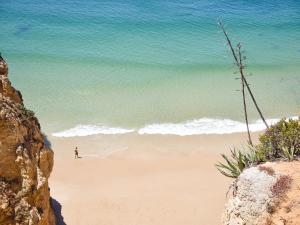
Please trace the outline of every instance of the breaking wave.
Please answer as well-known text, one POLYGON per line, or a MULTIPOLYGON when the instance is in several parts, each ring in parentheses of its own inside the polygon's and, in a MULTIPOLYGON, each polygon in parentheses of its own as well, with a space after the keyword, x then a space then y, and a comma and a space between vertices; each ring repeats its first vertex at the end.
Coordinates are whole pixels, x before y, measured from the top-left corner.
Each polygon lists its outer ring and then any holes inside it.
MULTIPOLYGON (((134 129, 114 127, 101 126, 93 125, 78 125, 73 128, 63 131, 54 133, 51 135, 58 137, 65 137, 86 136, 100 134, 108 135, 109 134, 124 134, 134 132, 136 132, 141 135, 148 134, 176 135, 183 136, 191 135, 210 134, 226 134, 246 132, 246 127, 245 123, 228 119, 201 118, 201 119, 190 120, 182 123, 163 123, 153 124, 147 125, 142 128, 138 129, 134 129)), ((258 120, 249 124, 250 131, 255 132, 264 130, 265 126, 262 120, 258 120)), ((267 123, 271 125, 279 121, 279 119, 267 119, 267 123)), ((297 119, 297 117, 290 117, 293 119, 297 119)))
POLYGON ((131 129, 117 128, 104 126, 90 125, 78 125, 73 128, 63 131, 54 133, 51 135, 58 137, 69 137, 82 136, 86 136, 100 134, 123 134, 132 132, 135 131, 131 129))
MULTIPOLYGON (((170 134, 184 136, 188 135, 205 134, 229 134, 233 133, 246 132, 246 125, 241 122, 228 119, 223 119, 201 118, 203 119, 192 120, 182 123, 170 123, 156 124, 148 125, 138 131, 139 134, 170 134)), ((264 130, 266 125, 260 120, 256 121, 256 122, 249 124, 250 129, 252 132, 264 130)), ((268 124, 272 124, 280 120, 277 119, 271 119, 267 121, 268 124)))

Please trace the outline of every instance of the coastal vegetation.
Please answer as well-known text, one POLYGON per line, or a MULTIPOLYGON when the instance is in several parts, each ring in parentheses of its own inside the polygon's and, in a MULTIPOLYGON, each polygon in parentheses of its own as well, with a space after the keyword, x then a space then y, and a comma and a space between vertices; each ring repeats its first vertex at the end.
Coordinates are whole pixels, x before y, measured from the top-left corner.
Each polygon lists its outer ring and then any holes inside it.
POLYGON ((299 216, 300 208, 298 203, 299 201, 299 183, 300 161, 289 162, 291 161, 282 162, 268 162, 262 165, 254 166, 243 171, 231 186, 232 194, 227 201, 222 218, 222 224, 225 225, 241 224, 248 225, 277 225, 281 224, 290 225, 296 225, 300 224, 299 216))
POLYGON ((246 150, 234 149, 231 150, 230 156, 221 153, 221 155, 225 162, 224 163, 220 162, 216 165, 217 169, 225 176, 233 178, 237 178, 245 168, 267 162, 267 161, 286 160, 290 161, 293 160, 300 155, 300 125, 298 120, 288 119, 290 120, 282 119, 276 124, 270 127, 269 126, 266 121, 250 87, 245 74, 245 64, 244 62, 246 58, 243 54, 241 45, 239 42, 234 49, 232 42, 229 37, 222 22, 219 22, 219 26, 225 37, 236 66, 240 75, 239 79, 241 80, 241 89, 243 101, 243 108, 248 137, 248 146, 246 150), (249 127, 246 96, 246 90, 254 104, 255 108, 266 127, 266 130, 264 134, 259 137, 259 144, 255 145, 253 143, 249 127))
POLYGON ((299 121, 290 119, 287 121, 283 119, 275 125, 266 130, 265 134, 260 137, 260 143, 257 147, 258 151, 263 153, 265 160, 271 160, 271 161, 282 158, 286 159, 290 161, 300 154, 300 128, 299 121))
POLYGON ((33 117, 35 115, 34 111, 28 109, 23 105, 19 105, 19 109, 23 112, 24 116, 29 117, 33 117))
POLYGON ((300 125, 298 120, 289 119, 289 120, 283 119, 275 124, 265 131, 265 133, 260 136, 258 144, 253 146, 248 146, 246 150, 233 149, 230 156, 227 156, 224 154, 221 155, 225 161, 224 163, 220 162, 216 165, 217 169, 225 176, 233 178, 237 178, 245 168, 246 168, 264 163, 268 161, 276 161, 280 160, 291 161, 295 159, 300 156, 300 125))
POLYGON ((230 39, 228 34, 225 29, 224 25, 220 20, 219 22, 219 26, 224 35, 226 39, 227 44, 233 57, 235 66, 238 68, 238 72, 240 75, 239 79, 241 80, 241 89, 243 101, 243 105, 245 121, 247 129, 248 138, 248 142, 251 146, 253 145, 249 127, 248 115, 247 108, 246 96, 246 92, 247 90, 253 103, 261 119, 265 125, 268 130, 269 127, 256 100, 252 91, 250 87, 250 85, 246 78, 247 76, 244 71, 246 66, 245 64, 246 56, 243 55, 242 47, 241 43, 237 43, 236 48, 234 48, 231 40, 230 39))

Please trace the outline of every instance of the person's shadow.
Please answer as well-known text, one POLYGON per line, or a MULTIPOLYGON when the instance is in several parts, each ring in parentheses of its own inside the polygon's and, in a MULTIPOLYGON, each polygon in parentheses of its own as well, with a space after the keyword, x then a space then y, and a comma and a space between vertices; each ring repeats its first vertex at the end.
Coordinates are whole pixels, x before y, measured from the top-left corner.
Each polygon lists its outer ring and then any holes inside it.
POLYGON ((53 198, 51 198, 51 204, 55 214, 56 220, 56 225, 66 225, 66 222, 65 224, 64 219, 61 212, 62 207, 60 203, 56 200, 53 198))

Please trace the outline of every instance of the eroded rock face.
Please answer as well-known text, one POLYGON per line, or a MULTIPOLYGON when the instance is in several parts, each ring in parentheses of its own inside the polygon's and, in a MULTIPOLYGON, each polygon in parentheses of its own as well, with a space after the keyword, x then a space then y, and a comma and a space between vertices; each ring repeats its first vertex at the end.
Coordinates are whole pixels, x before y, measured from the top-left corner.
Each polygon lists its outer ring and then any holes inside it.
POLYGON ((33 112, 28 110, 24 107, 22 97, 19 91, 15 90, 8 79, 8 66, 4 60, 0 57, 0 225, 6 225, 11 224, 50 225, 55 224, 55 217, 51 207, 48 180, 50 174, 53 166, 53 152, 45 143, 45 137, 41 132, 39 123, 33 112))
POLYGON ((279 162, 267 163, 263 165, 246 169, 239 177, 236 181, 235 189, 232 197, 228 200, 223 217, 223 225, 300 225, 300 161, 295 161, 293 162, 279 162))

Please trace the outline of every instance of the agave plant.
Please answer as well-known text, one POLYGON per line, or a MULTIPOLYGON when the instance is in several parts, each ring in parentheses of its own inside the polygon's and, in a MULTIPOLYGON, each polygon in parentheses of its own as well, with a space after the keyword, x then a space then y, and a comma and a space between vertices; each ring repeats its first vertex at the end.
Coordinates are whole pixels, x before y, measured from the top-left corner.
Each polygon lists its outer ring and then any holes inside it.
POLYGON ((216 166, 218 170, 219 171, 224 175, 228 177, 235 178, 237 178, 244 169, 253 163, 253 155, 251 154, 246 154, 239 150, 237 150, 234 148, 235 149, 231 149, 231 158, 227 157, 225 154, 221 154, 222 157, 225 161, 225 163, 223 163, 219 162, 216 166))
POLYGON ((291 148, 283 147, 282 150, 283 154, 286 159, 288 159, 288 161, 291 161, 295 159, 295 149, 293 145, 291 148))

